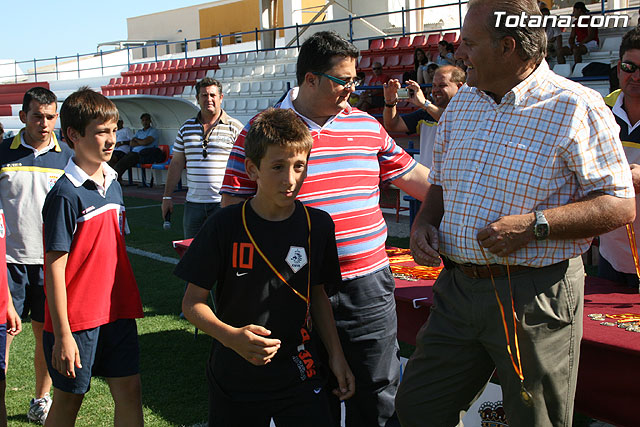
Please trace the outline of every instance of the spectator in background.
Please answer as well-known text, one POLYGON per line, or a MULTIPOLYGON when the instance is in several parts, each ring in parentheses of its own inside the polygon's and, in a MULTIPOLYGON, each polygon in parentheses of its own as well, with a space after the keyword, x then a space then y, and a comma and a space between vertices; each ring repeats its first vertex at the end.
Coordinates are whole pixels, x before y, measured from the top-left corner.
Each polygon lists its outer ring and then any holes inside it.
MULTIPOLYGON (((575 25, 572 29, 569 38, 569 47, 563 46, 557 49, 557 58, 558 64, 562 64, 566 63, 565 55, 573 54, 574 58, 574 63, 578 63, 582 62, 582 56, 599 48, 598 29, 590 25, 591 17, 580 21, 581 25, 575 25)), ((574 23, 584 15, 588 15, 589 11, 584 2, 579 1, 574 4, 573 11, 574 23)))
POLYGON ((219 207, 221 199, 220 190, 228 158, 234 143, 243 126, 239 121, 227 115, 222 108, 223 95, 221 83, 213 78, 206 77, 196 83, 196 100, 200 108, 198 115, 187 120, 179 130, 173 148, 173 156, 168 171, 162 203, 162 217, 173 211, 172 194, 186 166, 189 187, 184 210, 183 223, 184 239, 195 237, 207 218, 214 214, 219 207))
POLYGON ((412 94, 409 101, 419 109, 409 114, 398 115, 396 105, 398 101, 397 94, 400 84, 399 80, 392 79, 384 85, 385 107, 383 114, 384 128, 389 132, 405 132, 409 134, 419 133, 420 137, 420 155, 419 162, 430 169, 432 165, 433 148, 438 121, 450 101, 467 79, 464 71, 455 66, 447 65, 438 68, 435 73, 432 90, 433 103, 426 99, 419 85, 413 81, 408 81, 407 86, 412 94))
MULTIPOLYGON (((617 123, 620 127, 620 136, 627 160, 630 164, 631 172, 636 193, 636 212, 640 212, 640 29, 635 28, 624 35, 619 51, 620 58, 617 65, 617 72, 621 89, 606 97, 605 101, 611 108, 617 123)), ((601 277, 633 287, 637 289, 639 284, 626 227, 622 227, 601 236, 599 249, 600 253, 598 271, 601 277)), ((640 215, 636 214, 636 218, 633 225, 637 240, 640 235, 640 215)))
POLYGON ((116 152, 121 152, 125 154, 129 153, 131 149, 129 145, 134 136, 133 132, 129 127, 124 127, 122 118, 117 121, 116 142, 116 146, 114 150, 114 156, 116 152))
POLYGON ((455 65, 454 50, 453 44, 443 40, 438 43, 438 54, 434 62, 439 65, 455 65))
POLYGON ((157 129, 151 126, 152 122, 151 117, 149 113, 143 113, 140 117, 143 128, 136 133, 129 143, 131 149, 129 153, 124 153, 121 151, 114 151, 112 159, 108 163, 118 174, 120 180, 125 171, 139 163, 156 163, 162 161, 163 157, 162 151, 158 148, 159 142, 159 133, 157 129))
POLYGON ((426 83, 424 80, 425 76, 426 68, 429 61, 427 56, 423 49, 419 48, 414 49, 414 69, 410 71, 403 73, 403 81, 412 80, 417 81, 422 84, 426 83))
MULTIPOLYGON (((364 111, 367 111, 372 108, 381 108, 384 104, 384 98, 382 89, 368 89, 361 95, 356 107, 364 111)), ((372 68, 374 76, 369 83, 369 86, 381 86, 389 80, 390 76, 382 72, 382 64, 379 62, 374 62, 372 68)))
MULTIPOLYGON (((551 57, 557 57, 557 53, 562 47, 562 35, 563 29, 553 24, 553 22, 549 21, 545 29, 547 38, 547 60, 551 57)), ((542 7, 540 10, 543 16, 550 16, 550 10, 546 7, 542 7)))

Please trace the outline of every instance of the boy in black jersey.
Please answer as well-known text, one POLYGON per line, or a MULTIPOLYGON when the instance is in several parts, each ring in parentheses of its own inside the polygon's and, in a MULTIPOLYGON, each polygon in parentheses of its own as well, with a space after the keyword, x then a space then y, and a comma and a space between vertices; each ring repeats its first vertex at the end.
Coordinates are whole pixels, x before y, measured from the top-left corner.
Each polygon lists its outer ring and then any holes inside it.
POLYGON ((258 187, 255 197, 244 203, 223 208, 207 221, 176 268, 175 274, 189 283, 183 302, 183 313, 198 328, 215 338, 207 368, 210 395, 209 426, 268 426, 272 417, 277 427, 333 426, 325 393, 321 392, 325 382, 318 371, 317 361, 309 335, 311 320, 329 353, 330 367, 340 386, 333 392, 341 399, 347 399, 354 394, 354 377, 345 360, 335 327, 332 311, 323 285, 335 285, 341 282, 333 223, 328 213, 305 206, 295 199, 306 175, 307 162, 313 141, 306 126, 290 109, 269 109, 254 120, 246 138, 246 170, 258 187), (217 282, 215 297, 217 309, 215 315, 207 303, 208 293, 217 282))

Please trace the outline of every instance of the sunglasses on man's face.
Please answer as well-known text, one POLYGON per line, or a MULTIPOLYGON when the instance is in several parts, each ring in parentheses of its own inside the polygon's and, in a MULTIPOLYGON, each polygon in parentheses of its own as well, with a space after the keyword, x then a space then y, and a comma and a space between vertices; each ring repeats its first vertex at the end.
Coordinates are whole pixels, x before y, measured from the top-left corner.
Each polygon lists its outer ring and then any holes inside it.
POLYGON ((629 73, 633 73, 640 68, 640 66, 635 64, 635 63, 627 61, 623 61, 620 65, 620 69, 624 72, 629 73))

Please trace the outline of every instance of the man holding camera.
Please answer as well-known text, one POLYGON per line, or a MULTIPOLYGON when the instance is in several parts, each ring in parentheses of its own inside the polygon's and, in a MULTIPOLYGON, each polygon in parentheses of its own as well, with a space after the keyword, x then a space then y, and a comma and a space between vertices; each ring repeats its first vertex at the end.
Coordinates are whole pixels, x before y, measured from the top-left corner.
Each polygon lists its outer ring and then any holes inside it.
POLYGON ((432 153, 438 121, 451 99, 466 80, 466 74, 462 69, 451 65, 446 65, 438 68, 434 76, 432 90, 433 103, 427 100, 418 83, 411 80, 407 80, 407 89, 406 100, 420 108, 412 113, 402 115, 398 114, 396 107, 399 99, 404 99, 399 80, 393 79, 389 80, 384 86, 384 97, 385 107, 383 111, 383 121, 385 129, 389 132, 397 132, 416 133, 420 134, 420 155, 419 162, 430 169, 432 164, 432 153))

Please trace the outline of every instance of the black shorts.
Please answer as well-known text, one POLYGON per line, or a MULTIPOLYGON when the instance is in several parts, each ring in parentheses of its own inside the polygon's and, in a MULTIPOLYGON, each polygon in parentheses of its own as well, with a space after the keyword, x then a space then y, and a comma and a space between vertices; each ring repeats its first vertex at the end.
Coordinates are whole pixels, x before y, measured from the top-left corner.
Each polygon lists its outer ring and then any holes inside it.
POLYGON ((45 296, 44 289, 44 274, 42 265, 7 264, 8 281, 14 306, 18 314, 24 319, 29 315, 33 321, 44 323, 44 317, 45 296))
POLYGON ((55 338, 51 332, 43 331, 44 353, 47 365, 54 387, 68 393, 83 394, 90 390, 91 376, 100 376, 108 378, 124 377, 139 374, 139 350, 137 328, 135 319, 121 319, 95 328, 78 331, 72 333, 78 347, 82 368, 75 367, 76 378, 68 378, 52 367, 52 354, 55 338))
POLYGON ((259 401, 236 401, 210 389, 209 396, 209 427, 269 427, 272 417, 277 427, 328 427, 334 425, 330 412, 327 394, 322 387, 315 388, 303 382, 289 397, 259 401))

